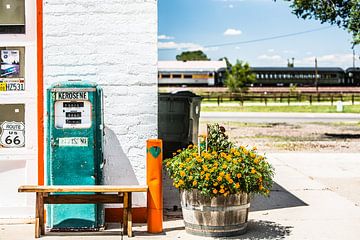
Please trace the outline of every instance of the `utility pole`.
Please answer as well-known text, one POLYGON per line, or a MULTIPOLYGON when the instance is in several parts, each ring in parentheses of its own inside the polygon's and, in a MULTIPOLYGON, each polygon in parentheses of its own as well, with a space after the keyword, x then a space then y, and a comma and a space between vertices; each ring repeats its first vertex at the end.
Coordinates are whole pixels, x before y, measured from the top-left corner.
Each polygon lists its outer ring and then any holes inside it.
POLYGON ((355 71, 355 49, 353 49, 353 67, 355 71))
POLYGON ((316 91, 318 94, 318 75, 317 62, 317 58, 315 58, 315 81, 316 91))

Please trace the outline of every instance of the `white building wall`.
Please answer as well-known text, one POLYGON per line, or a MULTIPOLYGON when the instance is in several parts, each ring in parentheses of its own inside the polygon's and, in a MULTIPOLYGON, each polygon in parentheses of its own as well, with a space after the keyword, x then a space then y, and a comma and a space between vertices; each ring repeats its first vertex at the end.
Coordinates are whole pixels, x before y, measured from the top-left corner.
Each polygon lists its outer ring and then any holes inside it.
MULTIPOLYGON (((44 78, 46 87, 55 82, 73 79, 80 79, 96 82, 104 88, 106 136, 105 156, 106 160, 105 171, 105 184, 146 184, 146 139, 157 137, 157 0, 109 0, 105 1, 91 0, 53 0, 44 2, 44 78)), ((134 195, 134 206, 146 206, 145 194, 134 195)))

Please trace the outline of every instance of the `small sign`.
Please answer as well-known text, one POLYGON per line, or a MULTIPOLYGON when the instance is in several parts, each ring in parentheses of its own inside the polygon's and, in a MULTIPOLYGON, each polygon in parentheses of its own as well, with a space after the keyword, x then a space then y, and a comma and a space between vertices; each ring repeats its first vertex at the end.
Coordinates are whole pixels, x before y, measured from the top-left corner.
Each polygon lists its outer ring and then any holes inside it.
POLYGON ((88 145, 88 138, 86 137, 68 137, 66 138, 58 138, 60 147, 69 146, 83 147, 87 147, 88 145))
POLYGON ((25 143, 25 125, 21 122, 9 122, 5 121, 1 124, 2 132, 0 138, 0 144, 6 147, 14 148, 19 147, 23 147, 25 143))
POLYGON ((25 89, 25 83, 23 79, 6 79, 2 78, 4 79, 0 79, 0 91, 24 91, 25 89))
POLYGON ((0 53, 0 76, 3 77, 19 77, 20 69, 19 58, 20 60, 19 54, 19 50, 1 50, 0 53))
POLYGON ((73 92, 57 92, 56 95, 56 100, 88 100, 88 92, 85 92, 75 91, 73 92))

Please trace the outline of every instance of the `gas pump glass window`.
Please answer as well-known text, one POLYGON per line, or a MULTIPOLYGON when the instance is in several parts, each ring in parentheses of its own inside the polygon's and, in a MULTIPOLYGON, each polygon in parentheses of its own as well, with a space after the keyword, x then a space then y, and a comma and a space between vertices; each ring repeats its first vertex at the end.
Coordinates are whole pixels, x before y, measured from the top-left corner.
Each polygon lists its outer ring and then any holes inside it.
POLYGON ((25 32, 25 0, 0 0, 0 34, 24 34, 25 32))
POLYGON ((70 128, 74 129, 81 128, 91 128, 91 118, 92 104, 87 100, 83 100, 79 101, 55 101, 55 128, 70 128))

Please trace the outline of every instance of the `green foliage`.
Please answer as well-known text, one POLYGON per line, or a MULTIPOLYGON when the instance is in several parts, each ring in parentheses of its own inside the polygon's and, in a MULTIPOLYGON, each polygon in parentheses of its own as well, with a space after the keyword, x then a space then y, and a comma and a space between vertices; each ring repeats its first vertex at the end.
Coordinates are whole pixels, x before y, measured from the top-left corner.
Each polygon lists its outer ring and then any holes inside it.
POLYGON ((245 62, 237 60, 237 63, 231 67, 231 69, 226 72, 226 77, 225 84, 231 92, 237 93, 242 92, 247 92, 248 88, 251 84, 255 82, 256 78, 255 74, 251 72, 251 70, 249 64, 245 62))
POLYGON ((228 140, 228 136, 225 133, 225 128, 221 126, 218 124, 209 124, 207 130, 208 134, 207 138, 209 151, 214 152, 212 151, 221 152, 225 152, 232 147, 233 147, 233 144, 228 140))
POLYGON ((353 44, 356 45, 360 43, 360 1, 358 0, 295 0, 284 0, 290 2, 291 2, 292 11, 295 15, 304 19, 309 19, 313 18, 320 21, 323 23, 327 22, 331 24, 335 24, 342 28, 346 29, 352 34, 353 38, 353 44))
POLYGON ((223 57, 218 60, 221 61, 225 60, 226 64, 228 69, 231 69, 232 65, 228 59, 227 57, 223 57))
POLYGON ((205 53, 204 53, 200 50, 196 51, 189 51, 183 52, 179 55, 176 55, 176 60, 181 61, 199 61, 203 60, 204 61, 208 61, 210 60, 205 53))
POLYGON ((196 189, 206 196, 229 195, 243 192, 250 193, 256 193, 264 195, 268 195, 273 183, 274 168, 266 161, 264 156, 258 154, 255 147, 250 149, 243 146, 236 147, 230 142, 225 134, 225 129, 217 124, 207 126, 209 130, 207 145, 205 140, 198 146, 189 145, 186 149, 179 150, 175 153, 173 158, 165 159, 164 162, 169 175, 173 180, 173 185, 178 188, 187 190, 196 189))

